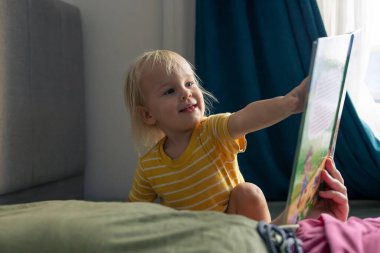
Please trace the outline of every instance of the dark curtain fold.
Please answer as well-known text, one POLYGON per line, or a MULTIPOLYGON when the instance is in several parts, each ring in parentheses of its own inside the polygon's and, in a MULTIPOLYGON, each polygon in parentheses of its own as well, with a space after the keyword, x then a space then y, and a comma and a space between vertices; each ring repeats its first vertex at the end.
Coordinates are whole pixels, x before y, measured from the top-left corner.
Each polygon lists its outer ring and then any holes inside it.
MULTIPOLYGON (((312 43, 316 38, 326 36, 322 20, 315 0, 287 0, 283 1, 267 0, 196 0, 196 63, 197 73, 203 81, 203 85, 219 99, 219 103, 215 104, 213 112, 231 112, 236 111, 253 101, 283 95, 294 87, 308 74, 312 43)), ((247 135, 248 147, 245 153, 239 155, 239 162, 241 170, 246 180, 254 183, 261 187, 269 200, 285 200, 287 195, 301 116, 297 114, 272 127, 247 135)), ((380 180, 379 171, 379 150, 375 151, 365 134, 356 139, 370 150, 374 159, 368 169, 368 174, 375 174, 372 190, 377 187, 377 192, 367 195, 378 199, 380 195, 379 184, 380 180)), ((359 160, 356 166, 339 157, 352 156, 356 159, 357 153, 341 150, 342 140, 338 140, 336 151, 338 165, 344 167, 342 173, 346 178, 359 176, 351 173, 351 171, 359 170, 359 160)), ((353 107, 351 111, 344 109, 342 121, 343 136, 347 134, 360 135, 358 129, 361 125, 353 107)), ((358 196, 367 192, 354 179, 346 181, 354 196, 358 196)), ((353 137, 348 139, 353 142, 353 137)))
MULTIPOLYGON (((335 159, 337 167, 340 171, 344 179, 348 189, 348 194, 351 199, 380 199, 380 142, 374 135, 368 126, 363 122, 359 118, 352 102, 348 97, 345 102, 341 120, 340 127, 335 154, 335 159)), ((380 115, 372 115, 375 117, 380 117, 380 115)))

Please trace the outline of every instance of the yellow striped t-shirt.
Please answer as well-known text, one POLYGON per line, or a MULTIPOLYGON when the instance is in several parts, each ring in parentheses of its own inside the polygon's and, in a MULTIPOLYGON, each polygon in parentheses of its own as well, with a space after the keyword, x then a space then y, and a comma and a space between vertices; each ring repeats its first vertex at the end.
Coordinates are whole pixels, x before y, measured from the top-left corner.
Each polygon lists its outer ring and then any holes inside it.
POLYGON ((196 210, 206 210, 225 211, 227 207, 230 193, 233 188, 238 184, 244 182, 244 180, 239 169, 237 161, 237 153, 245 151, 246 145, 245 137, 233 140, 228 131, 227 124, 230 113, 223 113, 214 115, 207 117, 194 129, 189 143, 183 154, 177 159, 172 159, 166 155, 163 149, 165 138, 160 141, 149 151, 143 156, 139 158, 138 165, 135 172, 132 188, 128 196, 130 201, 153 201, 159 196, 161 204, 177 209, 196 210))

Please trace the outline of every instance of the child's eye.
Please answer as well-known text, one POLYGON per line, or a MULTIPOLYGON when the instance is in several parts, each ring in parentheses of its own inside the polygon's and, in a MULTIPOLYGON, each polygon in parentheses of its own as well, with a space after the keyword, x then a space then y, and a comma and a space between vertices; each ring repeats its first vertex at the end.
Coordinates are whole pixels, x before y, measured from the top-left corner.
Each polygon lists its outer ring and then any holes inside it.
POLYGON ((185 85, 186 87, 190 87, 190 86, 194 85, 194 82, 190 81, 192 82, 186 82, 185 85))
POLYGON ((168 95, 174 93, 174 89, 171 88, 171 89, 166 90, 164 93, 164 95, 168 95))

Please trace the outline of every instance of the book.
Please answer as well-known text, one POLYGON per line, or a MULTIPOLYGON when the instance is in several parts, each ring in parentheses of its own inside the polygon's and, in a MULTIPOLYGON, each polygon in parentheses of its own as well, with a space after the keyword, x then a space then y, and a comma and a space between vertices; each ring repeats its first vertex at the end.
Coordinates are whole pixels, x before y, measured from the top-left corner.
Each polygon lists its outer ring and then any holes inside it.
POLYGON ((318 191, 324 186, 321 183, 320 174, 324 167, 325 162, 328 157, 333 157, 339 128, 339 124, 346 94, 346 79, 354 37, 354 33, 320 38, 313 43, 313 47, 309 73, 309 82, 304 111, 302 115, 297 144, 293 165, 293 169, 289 189, 283 224, 294 224, 303 219, 314 205, 318 199, 318 191))

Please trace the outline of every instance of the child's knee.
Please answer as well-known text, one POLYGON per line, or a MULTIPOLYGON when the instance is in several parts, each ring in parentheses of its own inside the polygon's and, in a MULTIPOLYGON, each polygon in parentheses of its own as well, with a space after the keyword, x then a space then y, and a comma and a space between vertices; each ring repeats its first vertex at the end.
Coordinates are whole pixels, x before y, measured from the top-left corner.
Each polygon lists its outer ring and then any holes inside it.
POLYGON ((231 193, 230 202, 226 213, 231 213, 243 215, 254 220, 263 220, 270 223, 271 218, 265 197, 262 191, 259 187, 254 184, 250 183, 241 183, 235 187, 231 193))
POLYGON ((266 202, 265 197, 261 189, 256 185, 252 183, 242 183, 237 186, 236 186, 234 190, 236 190, 238 195, 239 195, 245 199, 247 201, 257 202, 264 201, 266 202))

